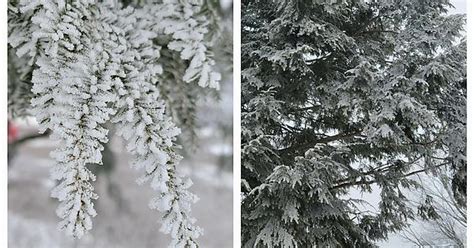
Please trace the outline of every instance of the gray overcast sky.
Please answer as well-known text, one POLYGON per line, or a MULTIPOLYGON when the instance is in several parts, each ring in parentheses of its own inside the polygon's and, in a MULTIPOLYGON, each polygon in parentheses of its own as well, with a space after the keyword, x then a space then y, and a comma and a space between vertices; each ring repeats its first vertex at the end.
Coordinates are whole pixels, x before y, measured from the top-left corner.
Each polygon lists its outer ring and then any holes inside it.
POLYGON ((467 11, 467 0, 452 0, 451 3, 455 6, 455 10, 454 8, 451 13, 464 13, 464 15, 467 11))

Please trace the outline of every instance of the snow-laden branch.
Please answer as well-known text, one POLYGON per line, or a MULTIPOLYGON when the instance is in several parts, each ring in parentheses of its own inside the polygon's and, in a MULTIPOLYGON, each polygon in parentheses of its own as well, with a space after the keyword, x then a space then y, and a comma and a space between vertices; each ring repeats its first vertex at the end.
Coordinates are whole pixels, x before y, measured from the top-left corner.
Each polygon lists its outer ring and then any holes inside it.
POLYGON ((32 74, 32 114, 37 118, 42 132, 52 130, 51 138, 62 144, 51 154, 57 163, 52 172, 54 178, 60 181, 51 194, 62 202, 56 212, 62 220, 59 226, 73 236, 79 238, 92 228, 92 219, 96 214, 93 201, 98 198, 92 186, 95 177, 85 165, 102 163, 103 144, 108 142, 106 123, 111 122, 118 126, 119 132, 128 142, 127 148, 134 156, 133 166, 142 169, 144 175, 139 180, 140 184, 148 180, 157 195, 150 203, 150 207, 164 213, 162 231, 172 235, 171 247, 196 247, 198 238, 202 232, 200 228, 194 225, 195 219, 190 216, 191 206, 198 198, 187 190, 192 183, 178 174, 176 167, 181 158, 176 152, 176 137, 180 132, 167 110, 168 97, 158 89, 170 87, 173 82, 160 75, 167 73, 186 82, 194 82, 201 87, 219 88, 220 74, 213 70, 214 62, 210 48, 213 38, 207 37, 210 32, 202 1, 150 1, 141 6, 135 5, 125 7, 116 1, 100 2, 86 0, 78 1, 23 1, 10 3, 9 18, 9 43, 18 57, 27 61, 32 74), (160 49, 168 49, 179 52, 180 56, 170 56, 165 60, 160 60, 160 49), (183 73, 172 66, 162 65, 162 61, 176 64, 189 65, 183 73), (160 87, 164 83, 168 87, 160 87))

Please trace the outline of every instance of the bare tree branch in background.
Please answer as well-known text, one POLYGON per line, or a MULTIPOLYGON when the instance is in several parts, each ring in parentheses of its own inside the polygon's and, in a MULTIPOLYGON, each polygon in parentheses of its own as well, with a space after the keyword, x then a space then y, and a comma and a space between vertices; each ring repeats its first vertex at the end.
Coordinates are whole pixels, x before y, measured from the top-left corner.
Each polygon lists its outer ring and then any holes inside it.
MULTIPOLYGON (((416 228, 412 226, 408 228, 402 233, 402 237, 411 243, 420 247, 430 247, 444 245, 451 247, 466 247, 466 238, 467 216, 466 208, 459 205, 456 201, 450 185, 450 180, 445 171, 438 179, 424 180, 420 177, 419 178, 421 185, 421 196, 427 196, 432 198, 432 205, 438 216, 438 218, 431 220, 421 220, 416 228)), ((419 200, 413 202, 415 206, 420 204, 419 200)), ((426 197, 417 197, 417 199, 423 199, 426 197)))

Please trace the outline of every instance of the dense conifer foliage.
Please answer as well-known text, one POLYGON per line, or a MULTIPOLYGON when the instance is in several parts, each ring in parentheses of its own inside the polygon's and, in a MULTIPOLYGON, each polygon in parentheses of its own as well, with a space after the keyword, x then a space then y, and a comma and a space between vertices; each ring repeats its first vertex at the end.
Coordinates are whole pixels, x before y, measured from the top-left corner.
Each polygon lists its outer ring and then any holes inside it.
POLYGON ((339 1, 259 0, 242 2, 242 234, 243 247, 375 247, 378 240, 385 239, 389 233, 402 230, 417 214, 429 219, 438 216, 430 204, 429 195, 417 209, 409 207, 404 192, 418 186, 411 176, 422 172, 436 178, 439 168, 447 168, 452 190, 459 205, 466 206, 466 44, 462 29, 466 18, 462 15, 448 15, 449 0, 339 1), (363 199, 353 192, 373 192, 379 192, 380 202, 375 210, 364 207, 363 199))

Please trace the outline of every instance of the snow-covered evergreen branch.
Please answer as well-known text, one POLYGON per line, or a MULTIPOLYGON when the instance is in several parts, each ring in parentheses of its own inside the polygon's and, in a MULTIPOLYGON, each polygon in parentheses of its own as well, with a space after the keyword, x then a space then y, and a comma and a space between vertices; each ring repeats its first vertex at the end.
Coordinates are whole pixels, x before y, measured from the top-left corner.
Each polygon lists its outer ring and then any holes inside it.
POLYGON ((206 35, 208 32, 208 18, 204 15, 200 14, 201 8, 204 1, 200 0, 190 0, 186 1, 172 0, 164 0, 163 3, 155 13, 156 17, 161 19, 161 26, 156 27, 157 32, 163 33, 172 37, 172 41, 168 44, 168 48, 180 52, 182 59, 189 61, 189 65, 185 72, 183 79, 187 82, 197 81, 200 86, 205 87, 218 88, 221 77, 219 73, 212 71, 215 62, 210 55, 209 44, 210 40, 206 41, 206 35))
POLYGON ((377 241, 388 238, 389 233, 402 230, 416 214, 408 205, 402 189, 410 190, 418 186, 412 176, 423 173, 434 177, 443 167, 451 172, 450 183, 458 204, 465 205, 466 193, 466 75, 465 39, 462 31, 465 15, 447 15, 450 4, 445 0, 421 1, 411 0, 389 1, 308 1, 288 0, 282 1, 261 0, 242 2, 242 179, 243 196, 242 207, 242 238, 245 247, 375 247, 377 241), (354 199, 353 190, 371 192, 379 188, 380 203, 370 212, 364 210, 363 199, 354 199))
MULTIPOLYGON (((197 239, 203 230, 194 225, 195 219, 190 216, 191 206, 198 198, 187 190, 192 183, 178 174, 176 167, 181 158, 176 152, 176 138, 180 131, 167 111, 175 102, 169 91, 163 92, 159 89, 172 89, 172 80, 161 75, 173 75, 174 79, 190 82, 196 81, 200 87, 218 88, 220 76, 213 68, 212 51, 208 49, 211 39, 205 37, 208 32, 206 18, 200 11, 203 5, 200 1, 178 1, 148 2, 143 5, 130 5, 126 7, 116 1, 103 2, 89 1, 54 1, 50 0, 32 1, 10 1, 9 12, 9 44, 20 61, 26 60, 31 72, 32 112, 40 124, 40 131, 52 130, 52 139, 59 141, 62 145, 51 154, 56 161, 52 175, 61 182, 52 190, 52 196, 62 201, 56 212, 61 219, 60 228, 67 230, 68 234, 79 238, 92 228, 92 219, 96 214, 93 201, 98 198, 91 183, 96 177, 87 169, 86 164, 101 164, 103 144, 108 142, 105 123, 112 122, 118 126, 119 134, 128 141, 127 149, 134 155, 133 167, 143 169, 143 176, 138 181, 142 183, 149 180, 151 186, 158 194, 150 203, 150 207, 164 213, 162 231, 172 235, 171 247, 197 247, 197 239), (169 56, 160 60, 160 49, 176 52, 181 56, 169 56), (187 64, 187 68, 183 71, 180 67, 187 64), (165 63, 175 64, 181 66, 169 66, 165 63)), ((176 85, 184 95, 199 92, 190 86, 176 85)), ((25 106, 12 104, 11 111, 24 110, 25 106)), ((193 116, 193 106, 189 109, 182 109, 183 114, 193 116)))

